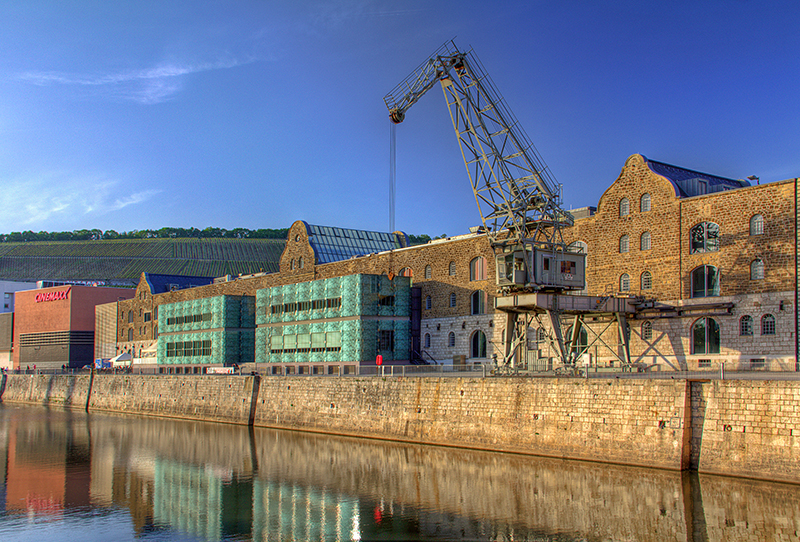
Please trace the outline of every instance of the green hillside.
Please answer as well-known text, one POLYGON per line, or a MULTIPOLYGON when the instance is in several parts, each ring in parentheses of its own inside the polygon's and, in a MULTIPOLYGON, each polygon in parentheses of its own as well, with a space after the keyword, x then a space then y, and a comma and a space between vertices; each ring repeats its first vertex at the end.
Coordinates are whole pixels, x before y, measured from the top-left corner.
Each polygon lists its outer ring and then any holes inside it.
POLYGON ((215 277, 261 272, 276 272, 285 243, 284 239, 242 239, 204 238, 198 239, 181 238, 177 239, 142 239, 5 243, 0 244, 0 280, 28 281, 45 280, 90 280, 135 283, 142 272, 215 277))

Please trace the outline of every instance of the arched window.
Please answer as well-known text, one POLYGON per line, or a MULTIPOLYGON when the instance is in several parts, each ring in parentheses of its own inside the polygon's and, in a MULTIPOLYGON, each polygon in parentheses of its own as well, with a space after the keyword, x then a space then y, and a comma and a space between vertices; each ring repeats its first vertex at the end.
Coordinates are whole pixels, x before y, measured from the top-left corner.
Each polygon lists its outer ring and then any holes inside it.
POLYGON ((477 290, 471 294, 471 314, 476 315, 485 314, 485 292, 482 290, 477 290))
POLYGON ((692 271, 692 298, 720 296, 719 274, 716 267, 708 265, 703 265, 692 271))
POLYGON ((134 319, 134 312, 132 309, 128 314, 128 323, 133 323, 134 319))
POLYGON ((692 327, 692 354, 720 354, 720 329, 718 323, 712 318, 708 317, 704 317, 696 320, 692 327))
POLYGON ((629 237, 626 233, 626 235, 622 235, 619 240, 619 252, 622 253, 627 253, 629 250, 629 237))
POLYGON ((455 261, 451 261, 449 264, 449 275, 451 276, 455 276, 456 274, 456 265, 455 261))
POLYGON ((626 198, 622 198, 619 203, 619 216, 621 217, 628 216, 630 212, 630 207, 629 200, 626 198))
POLYGON ((455 347, 455 333, 451 331, 448 335, 448 347, 453 348, 451 347, 455 347))
POLYGON ((431 344, 431 337, 429 333, 425 333, 424 338, 424 348, 430 348, 431 344))
POLYGON ((756 214, 751 217, 750 222, 750 236, 761 235, 764 233, 764 220, 762 214, 756 214))
POLYGON ((431 279, 432 275, 432 269, 430 265, 426 265, 425 269, 424 274, 425 279, 431 279))
POLYGON ((642 323, 641 332, 641 336, 643 340, 648 341, 652 340, 652 335, 653 331, 652 326, 652 321, 646 321, 642 323))
POLYGON ((650 232, 643 232, 640 238, 640 248, 642 251, 651 250, 651 236, 650 232))
POLYGON ((776 324, 775 317, 771 314, 766 314, 762 316, 761 323, 761 335, 776 335, 776 324))
POLYGON ((626 292, 630 290, 630 276, 626 273, 621 275, 619 283, 620 291, 622 292, 626 292))
POLYGON ((749 315, 745 315, 740 318, 740 336, 753 336, 753 318, 749 315))
POLYGON ((648 271, 644 271, 641 276, 641 290, 647 290, 652 289, 652 274, 648 271))
POLYGON ((542 327, 539 327, 537 333, 537 342, 540 343, 545 343, 547 340, 547 334, 546 330, 542 327))
POLYGON ((413 272, 411 268, 409 267, 404 267, 399 271, 398 276, 409 277, 413 277, 413 272))
POLYGON ((580 326, 577 338, 575 344, 572 344, 574 326, 570 326, 567 331, 565 338, 570 352, 579 355, 583 354, 586 350, 588 346, 588 334, 584 326, 580 326))
POLYGON ((478 330, 474 332, 471 338, 471 358, 487 358, 487 343, 485 334, 482 331, 478 330))
POLYGON ((646 193, 641 196, 640 203, 640 208, 641 212, 649 212, 651 209, 651 197, 649 193, 646 193))
POLYGON ((295 268, 295 259, 291 259, 290 264, 290 270, 294 270, 295 268))
POLYGON ((470 281, 486 280, 486 267, 487 269, 486 259, 483 257, 477 257, 470 261, 470 281))
POLYGON ((130 328, 128 331, 128 341, 133 341, 134 337, 134 332, 133 328, 130 328))
POLYGON ((304 261, 303 257, 300 257, 298 260, 298 267, 299 269, 303 269, 304 267, 304 261))
POLYGON ((450 307, 455 307, 457 298, 456 297, 456 293, 454 292, 450 294, 450 307))
POLYGON ((432 306, 432 299, 430 295, 427 295, 425 299, 425 306, 426 310, 431 310, 432 306))
POLYGON ((759 259, 756 259, 751 262, 750 267, 750 280, 760 280, 764 279, 765 275, 765 269, 763 260, 759 259))
POLYGON ((703 222, 690 229, 690 254, 719 251, 719 238, 720 230, 717 224, 710 222, 703 222))

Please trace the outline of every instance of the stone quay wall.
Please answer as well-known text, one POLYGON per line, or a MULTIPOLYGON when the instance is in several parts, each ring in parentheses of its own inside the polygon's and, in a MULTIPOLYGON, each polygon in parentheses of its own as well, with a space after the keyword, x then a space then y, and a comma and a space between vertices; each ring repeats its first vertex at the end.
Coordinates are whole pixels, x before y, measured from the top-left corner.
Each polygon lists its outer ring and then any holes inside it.
POLYGON ((6 403, 27 403, 258 426, 593 461, 709 473, 800 483, 800 464, 794 460, 800 453, 800 382, 775 381, 591 380, 560 378, 275 377, 159 375, 4 375, 0 384, 0 400, 6 403))

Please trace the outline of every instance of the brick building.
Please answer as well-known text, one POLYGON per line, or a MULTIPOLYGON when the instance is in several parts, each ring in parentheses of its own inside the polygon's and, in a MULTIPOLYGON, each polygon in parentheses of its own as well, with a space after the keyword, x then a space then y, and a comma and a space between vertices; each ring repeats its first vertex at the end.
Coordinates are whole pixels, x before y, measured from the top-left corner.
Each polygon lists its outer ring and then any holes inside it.
MULTIPOLYGON (((583 247, 587 253, 587 285, 584 294, 628 298, 636 310, 629 323, 630 362, 655 370, 712 368, 724 363, 731 369, 795 370, 797 342, 796 282, 797 230, 797 179, 761 185, 697 172, 632 155, 596 205, 575 211, 575 226, 564 231, 566 241, 583 247)), ((118 303, 119 352, 146 345, 137 339, 138 315, 148 312, 157 319, 157 305, 223 295, 254 295, 261 289, 358 274, 409 276, 420 300, 420 334, 412 338, 410 355, 440 362, 485 362, 503 354, 505 315, 494 309, 496 290, 492 249, 485 235, 473 233, 409 247, 404 233, 391 234, 315 226, 299 220, 291 226, 278 272, 224 278, 200 287, 155 293, 145 279, 141 280, 134 299, 118 303)), ((594 365, 615 365, 622 356, 618 327, 606 328, 588 318, 586 327, 576 336, 594 365)), ((526 360, 554 357, 544 339, 549 330, 532 328, 528 335, 526 360)))
MULTIPOLYGON (((746 181, 726 179, 652 161, 639 154, 629 157, 618 178, 603 194, 593 215, 580 219, 564 233, 569 242, 582 244, 587 251, 587 291, 589 295, 631 295, 639 310, 630 324, 631 361, 646 367, 656 367, 663 370, 726 366, 732 369, 767 368, 774 370, 795 370, 797 315, 796 309, 797 201, 797 179, 753 186, 746 181)), ((615 359, 607 346, 589 347, 589 353, 602 364, 615 359)), ((605 344, 618 345, 617 329, 606 331, 605 344)))

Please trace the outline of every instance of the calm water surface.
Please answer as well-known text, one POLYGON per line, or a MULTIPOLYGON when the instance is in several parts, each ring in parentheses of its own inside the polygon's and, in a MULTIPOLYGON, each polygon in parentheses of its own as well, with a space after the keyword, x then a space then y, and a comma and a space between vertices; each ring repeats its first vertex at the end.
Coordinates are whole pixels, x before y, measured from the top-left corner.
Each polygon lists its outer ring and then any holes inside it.
POLYGON ((798 540, 800 531, 800 486, 681 473, 305 434, 216 424, 100 414, 0 404, 0 465, 3 475, 0 491, 0 540, 394 540, 679 541, 798 540))

